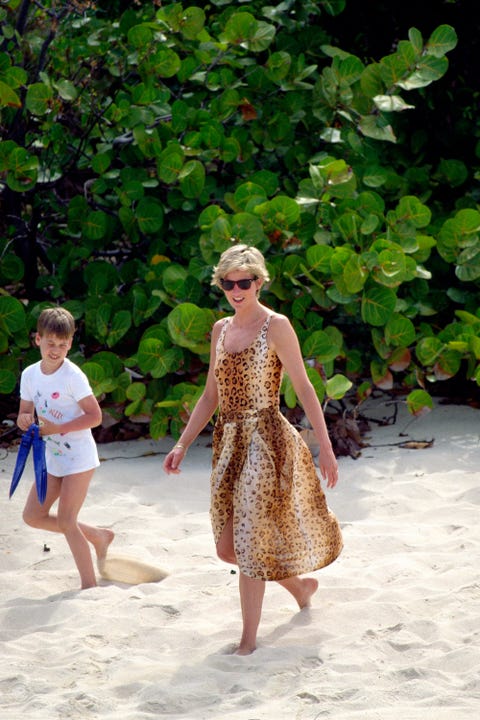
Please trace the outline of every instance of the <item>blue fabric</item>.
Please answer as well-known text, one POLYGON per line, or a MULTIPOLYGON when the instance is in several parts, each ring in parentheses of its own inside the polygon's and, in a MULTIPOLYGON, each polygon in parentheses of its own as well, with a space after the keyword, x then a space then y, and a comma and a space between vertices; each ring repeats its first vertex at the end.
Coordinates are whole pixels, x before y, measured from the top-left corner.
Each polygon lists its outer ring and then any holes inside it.
POLYGON ((47 472, 45 458, 45 444, 39 432, 39 426, 33 423, 22 436, 18 452, 10 489, 9 496, 11 498, 22 476, 30 450, 33 445, 33 460, 37 495, 39 502, 43 504, 45 500, 47 488, 47 472))

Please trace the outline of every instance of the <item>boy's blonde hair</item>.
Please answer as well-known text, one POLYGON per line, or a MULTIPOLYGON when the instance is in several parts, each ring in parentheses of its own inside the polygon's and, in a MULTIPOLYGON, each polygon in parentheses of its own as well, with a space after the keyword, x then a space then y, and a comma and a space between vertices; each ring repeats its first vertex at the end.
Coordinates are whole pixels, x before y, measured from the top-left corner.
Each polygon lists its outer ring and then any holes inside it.
POLYGON ((242 270, 250 273, 255 277, 267 282, 270 278, 263 255, 257 248, 243 244, 235 244, 222 253, 218 263, 213 270, 211 284, 221 288, 221 280, 230 272, 242 270))
POLYGON ((51 334, 61 338, 72 338, 75 332, 75 322, 71 313, 63 307, 51 307, 43 310, 38 317, 37 326, 37 331, 40 336, 51 334))

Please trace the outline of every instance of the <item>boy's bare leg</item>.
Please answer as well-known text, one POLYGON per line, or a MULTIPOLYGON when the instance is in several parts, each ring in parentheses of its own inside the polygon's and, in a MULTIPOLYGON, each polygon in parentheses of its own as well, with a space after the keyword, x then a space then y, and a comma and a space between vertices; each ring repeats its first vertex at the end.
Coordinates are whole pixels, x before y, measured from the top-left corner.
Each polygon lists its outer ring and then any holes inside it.
POLYGON ((258 626, 260 621, 263 601, 265 590, 265 581, 257 579, 252 579, 240 572, 239 583, 241 606, 243 622, 243 631, 239 647, 235 654, 240 655, 247 655, 252 653, 256 648, 256 641, 258 626))
POLYGON ((318 581, 313 578, 301 578, 296 576, 278 582, 279 584, 290 592, 296 600, 300 609, 310 606, 311 598, 318 588, 318 581))
POLYGON ((33 527, 64 534, 69 545, 80 574, 82 589, 96 585, 96 578, 90 552, 87 541, 92 544, 99 559, 105 558, 109 544, 113 541, 114 534, 111 530, 104 528, 98 528, 82 523, 78 523, 77 517, 85 499, 94 469, 62 478, 48 475, 47 496, 43 505, 38 502, 35 485, 31 489, 25 507, 23 516, 26 523, 33 527), (50 510, 53 504, 59 498, 58 515, 51 514, 50 510))

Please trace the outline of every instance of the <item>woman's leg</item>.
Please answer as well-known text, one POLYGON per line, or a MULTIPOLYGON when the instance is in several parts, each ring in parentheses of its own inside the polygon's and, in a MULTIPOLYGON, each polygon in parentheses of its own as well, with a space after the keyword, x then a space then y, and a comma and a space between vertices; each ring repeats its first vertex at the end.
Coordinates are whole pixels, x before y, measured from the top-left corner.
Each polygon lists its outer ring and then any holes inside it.
MULTIPOLYGON (((261 614, 265 585, 264 581, 252 579, 240 572, 239 581, 240 600, 243 622, 243 631, 239 647, 235 654, 244 655, 252 653, 256 646, 256 637, 261 614)), ((218 557, 224 561, 233 564, 237 564, 234 547, 233 536, 233 516, 229 516, 216 547, 218 557)))
POLYGON ((233 516, 230 515, 224 527, 221 535, 216 545, 216 551, 219 558, 225 562, 237 565, 234 547, 233 536, 233 516))
POLYGON ((311 598, 318 588, 318 581, 313 578, 301 578, 296 576, 277 582, 283 587, 291 593, 297 602, 300 609, 311 606, 310 605, 311 598))
POLYGON ((262 607, 265 590, 265 581, 257 579, 252 579, 240 572, 239 583, 240 596, 243 624, 243 629, 240 644, 236 654, 241 655, 247 655, 252 653, 256 648, 256 642, 257 632, 261 616, 262 607))

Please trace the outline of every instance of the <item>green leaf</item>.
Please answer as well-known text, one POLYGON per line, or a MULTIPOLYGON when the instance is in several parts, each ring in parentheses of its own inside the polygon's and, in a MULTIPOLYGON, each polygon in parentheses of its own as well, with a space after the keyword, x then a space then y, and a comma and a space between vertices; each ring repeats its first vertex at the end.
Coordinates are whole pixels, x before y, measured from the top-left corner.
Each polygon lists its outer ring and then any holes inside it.
POLYGON ((239 12, 232 15, 227 22, 224 30, 220 37, 221 41, 230 43, 235 45, 246 44, 249 39, 253 37, 258 27, 258 23, 254 16, 246 12, 239 12))
POLYGON ((252 212, 257 205, 266 201, 267 199, 267 194, 263 187, 253 182, 249 181, 241 184, 236 189, 234 195, 234 200, 236 205, 240 209, 252 212))
POLYGON ((348 378, 341 374, 337 374, 327 380, 326 387, 326 395, 329 400, 341 400, 351 388, 353 384, 348 378))
POLYGON ((181 62, 180 58, 176 52, 169 48, 160 48, 151 60, 152 66, 151 71, 163 78, 171 78, 181 69, 181 62))
POLYGON ((373 270, 372 275, 376 282, 387 287, 396 288, 405 280, 406 268, 406 260, 404 252, 400 249, 393 248, 389 248, 380 252, 377 257, 376 266, 373 270))
POLYGON ((0 330, 7 335, 11 335, 25 327, 25 310, 23 304, 15 298, 8 295, 0 295, 0 330))
POLYGON ((153 413, 150 423, 149 428, 150 434, 153 440, 156 440, 167 435, 169 427, 169 419, 163 410, 158 410, 153 413))
POLYGON ((442 353, 433 367, 434 375, 437 380, 447 380, 454 377, 459 371, 462 359, 462 353, 452 349, 448 349, 442 353))
POLYGON ((26 108, 34 115, 45 115, 49 110, 53 95, 51 88, 43 83, 34 83, 28 86, 25 102, 26 108))
POLYGON ((205 13, 200 7, 188 7, 183 10, 180 24, 180 28, 183 36, 187 39, 193 40, 200 34, 204 27, 205 21, 206 20, 205 13))
POLYGON ((106 341, 109 348, 115 346, 119 341, 129 330, 132 324, 132 320, 130 311, 124 310, 120 310, 115 313, 109 329, 106 341))
POLYGON ((393 376, 389 369, 388 364, 374 359, 370 364, 370 371, 374 384, 381 389, 386 390, 391 390, 393 386, 393 376))
POLYGON ((76 87, 72 81, 65 79, 63 79, 58 82, 56 86, 59 94, 62 100, 69 102, 74 102, 78 96, 78 92, 76 87))
POLYGON ((314 358, 320 362, 324 363, 334 359, 340 354, 340 348, 324 330, 317 330, 310 334, 303 344, 302 349, 303 355, 308 358, 314 358))
POLYGON ((8 85, 4 82, 0 80, 0 107, 5 107, 20 108, 22 105, 21 101, 17 93, 8 85))
POLYGON ((157 164, 157 170, 159 178, 163 182, 167 184, 174 184, 178 180, 180 172, 184 164, 184 156, 183 152, 180 148, 168 149, 162 152, 157 164))
POLYGON ((154 197, 145 197, 140 200, 135 210, 135 215, 140 231, 148 235, 155 234, 162 228, 164 220, 164 209, 162 203, 154 197))
POLYGON ((416 71, 410 74, 408 78, 397 83, 398 86, 406 90, 416 89, 427 86, 433 82, 441 78, 446 72, 448 68, 448 60, 444 57, 436 57, 432 55, 425 55, 418 61, 416 71))
POLYGON ((442 57, 448 52, 452 50, 457 46, 458 40, 457 35, 453 27, 445 24, 439 26, 432 34, 428 40, 425 49, 427 53, 438 57, 442 57))
POLYGON ((429 208, 422 203, 419 199, 414 196, 405 196, 400 199, 395 211, 399 221, 411 221, 416 228, 422 228, 428 226, 431 220, 431 212, 429 208))
POLYGON ((300 217, 300 207, 294 199, 284 196, 278 196, 271 200, 257 205, 254 209, 255 214, 260 216, 265 228, 265 232, 269 233, 277 229, 284 231, 290 230, 298 221, 300 217))
POLYGON ((407 347, 414 342, 416 335, 415 327, 411 320, 399 314, 395 313, 389 319, 385 327, 385 339, 388 345, 392 347, 407 347))
POLYGON ((388 321, 394 310, 396 305, 396 294, 389 288, 377 286, 372 286, 365 290, 362 298, 361 313, 363 321, 373 326, 377 327, 385 325, 388 321))
POLYGON ((433 408, 433 401, 429 393, 423 390, 417 389, 410 392, 406 399, 407 408, 410 413, 416 417, 420 417, 430 412, 433 408))
POLYGON ((205 184, 205 169, 202 163, 197 160, 193 160, 186 162, 178 175, 181 192, 187 198, 197 198, 203 191, 205 184))
POLYGON ((24 148, 16 147, 9 155, 9 171, 7 175, 7 184, 12 191, 17 192, 25 192, 32 189, 37 182, 38 176, 39 161, 37 157, 29 154, 24 148))
POLYGON ((17 378, 14 373, 8 370, 0 368, 0 394, 8 395, 14 392, 17 382, 17 378))
POLYGON ((331 260, 334 250, 330 246, 316 245, 308 248, 306 253, 307 267, 310 272, 317 272, 323 274, 330 274, 330 266, 331 260))
POLYGON ((378 116, 362 116, 358 124, 358 128, 366 137, 370 137, 374 139, 396 143, 397 140, 392 127, 390 124, 386 124, 382 118, 378 116))
POLYGON ((104 368, 95 362, 90 361, 82 364, 82 370, 87 376, 95 396, 98 397, 115 389, 116 385, 116 381, 112 378, 106 376, 104 368))
POLYGON ((471 282, 478 279, 480 276, 480 247, 476 245, 472 247, 468 247, 460 253, 457 259, 457 266, 455 269, 456 276, 463 282, 471 282))
POLYGON ((3 280, 13 282, 17 282, 22 279, 25 271, 25 267, 23 261, 18 257, 12 253, 0 256, 0 282, 3 280))
POLYGON ((85 281, 93 296, 98 295, 102 295, 106 292, 112 290, 118 282, 118 272, 115 266, 103 260, 97 260, 89 263, 85 266, 83 274, 85 281))
POLYGON ((201 309, 195 305, 187 302, 180 305, 173 309, 167 318, 168 329, 173 342, 176 344, 200 353, 208 352, 209 348, 209 340, 212 322, 210 313, 201 309))
POLYGON ((427 337, 420 339, 416 346, 415 351, 418 360, 420 364, 426 367, 432 367, 440 356, 445 346, 441 340, 435 337, 427 337))
POLYGON ((92 240, 100 240, 105 236, 108 225, 108 217, 106 213, 100 210, 96 210, 94 211, 90 211, 87 215, 81 222, 82 231, 85 237, 92 240))
POLYGON ((268 77, 274 82, 279 83, 288 75, 292 62, 291 56, 288 52, 282 51, 278 51, 272 53, 269 57, 266 64, 268 77))
POLYGON ((127 35, 128 43, 132 46, 139 49, 149 46, 153 38, 153 32, 151 28, 145 24, 140 24, 134 26, 130 28, 127 35))
POLYGON ((171 374, 178 373, 183 368, 185 361, 183 351, 178 347, 171 347, 164 351, 151 371, 152 378, 161 378, 171 374))
POLYGON ((343 277, 347 291, 350 293, 354 294, 362 290, 369 275, 368 271, 365 266, 361 256, 353 254, 348 260, 343 269, 343 277))
POLYGON ((129 400, 134 401, 138 401, 144 399, 146 395, 146 388, 144 383, 138 382, 132 382, 126 390, 126 396, 129 400))
POLYGON ((142 373, 151 373, 155 369, 157 365, 162 363, 162 356, 164 352, 164 343, 155 338, 145 338, 140 342, 137 354, 137 359, 138 365, 142 373))

